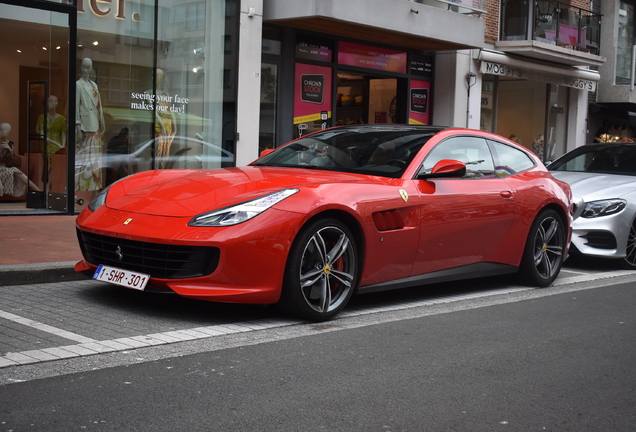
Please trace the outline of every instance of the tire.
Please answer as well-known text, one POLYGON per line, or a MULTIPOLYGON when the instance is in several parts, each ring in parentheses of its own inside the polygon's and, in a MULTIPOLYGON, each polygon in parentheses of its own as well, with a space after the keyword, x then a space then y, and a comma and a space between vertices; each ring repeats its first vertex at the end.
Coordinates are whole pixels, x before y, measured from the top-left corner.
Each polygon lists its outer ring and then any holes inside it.
POLYGON ((565 226, 562 219, 556 211, 549 209, 542 211, 537 217, 531 227, 525 247, 520 269, 520 274, 522 282, 531 286, 547 287, 556 279, 561 269, 564 259, 563 253, 566 247, 565 240, 565 226))
POLYGON ((620 260, 620 267, 624 269, 632 270, 636 270, 636 219, 632 224, 629 232, 627 241, 626 250, 626 256, 620 260))
POLYGON ((345 306, 355 290, 359 274, 358 254, 354 237, 344 223, 335 219, 327 218, 316 220, 303 227, 292 244, 287 262, 279 307, 286 313, 304 319, 314 321, 326 321, 337 315, 345 306))

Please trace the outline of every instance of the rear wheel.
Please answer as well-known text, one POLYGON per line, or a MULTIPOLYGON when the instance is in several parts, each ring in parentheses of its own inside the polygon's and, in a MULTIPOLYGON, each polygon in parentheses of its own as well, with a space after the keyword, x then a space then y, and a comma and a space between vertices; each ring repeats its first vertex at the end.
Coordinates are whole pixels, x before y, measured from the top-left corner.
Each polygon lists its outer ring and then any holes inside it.
POLYGON ((625 269, 632 270, 636 270, 636 219, 632 224, 628 235, 626 249, 626 254, 625 258, 620 260, 621 267, 625 269))
POLYGON ((563 263, 565 247, 565 226, 557 211, 548 209, 541 212, 534 221, 528 236, 521 265, 520 272, 523 282, 533 286, 544 287, 548 286, 555 280, 559 273, 563 263))
POLYGON ((344 308, 354 291, 358 277, 357 251, 354 237, 346 226, 336 219, 326 218, 311 222, 300 231, 292 246, 287 263, 282 293, 279 305, 286 313, 305 319, 316 321, 324 321, 332 318, 344 308))

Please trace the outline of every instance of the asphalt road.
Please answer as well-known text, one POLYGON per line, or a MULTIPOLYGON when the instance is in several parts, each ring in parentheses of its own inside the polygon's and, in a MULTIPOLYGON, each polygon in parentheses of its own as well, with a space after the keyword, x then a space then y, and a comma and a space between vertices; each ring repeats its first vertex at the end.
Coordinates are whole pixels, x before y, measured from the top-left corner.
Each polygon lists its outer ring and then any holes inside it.
MULTIPOLYGON (((489 295, 489 285, 506 285, 506 281, 488 279, 458 286, 441 286, 427 293, 403 291, 397 303, 383 296, 360 297, 351 309, 358 312, 324 324, 287 323, 272 310, 261 308, 240 309, 253 322, 279 322, 272 327, 141 348, 0 368, 0 431, 61 431, 84 430, 107 431, 331 431, 636 431, 636 394, 635 343, 636 275, 628 274, 607 279, 581 278, 543 290, 514 289, 489 295), (440 298, 438 290, 453 291, 447 301, 427 301, 440 298)), ((183 325, 186 317, 169 314, 169 306, 159 299, 144 308, 134 303, 126 316, 123 304, 113 300, 107 306, 123 328, 156 321, 158 332, 183 325), (134 315, 145 315, 137 322, 130 322, 134 315)), ((222 314, 207 322, 195 303, 175 304, 177 315, 186 314, 192 305, 195 325, 230 321, 222 314)), ((71 291, 77 297, 82 292, 93 303, 107 294, 90 284, 71 291)), ((85 327, 82 334, 95 335, 85 327)))

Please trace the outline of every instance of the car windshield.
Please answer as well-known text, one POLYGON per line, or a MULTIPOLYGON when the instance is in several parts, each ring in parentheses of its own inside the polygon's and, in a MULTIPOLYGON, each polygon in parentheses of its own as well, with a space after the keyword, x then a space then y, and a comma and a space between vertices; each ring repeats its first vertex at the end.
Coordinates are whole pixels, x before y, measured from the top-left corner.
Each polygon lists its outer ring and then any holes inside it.
POLYGON ((290 143, 256 161, 251 165, 264 166, 306 168, 373 175, 395 178, 401 177, 410 162, 425 143, 440 130, 439 128, 395 127, 373 127, 365 128, 347 127, 330 129, 306 136, 290 143))
POLYGON ((627 175, 636 176, 636 145, 609 145, 591 146, 583 146, 560 158, 548 167, 552 171, 559 171, 582 172, 608 174, 627 175))

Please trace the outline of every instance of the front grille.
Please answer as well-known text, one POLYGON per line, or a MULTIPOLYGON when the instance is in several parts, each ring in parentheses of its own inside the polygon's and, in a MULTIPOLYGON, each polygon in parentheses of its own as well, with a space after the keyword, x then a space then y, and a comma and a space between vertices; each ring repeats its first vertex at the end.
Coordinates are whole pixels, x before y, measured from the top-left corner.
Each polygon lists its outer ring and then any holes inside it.
POLYGON ((147 274, 154 278, 167 279, 177 279, 197 277, 211 274, 216 268, 218 264, 220 251, 215 247, 163 244, 130 240, 95 234, 77 230, 78 239, 83 256, 90 263, 96 265, 101 264, 147 274))
POLYGON ((611 232, 603 231, 589 231, 584 235, 580 237, 586 240, 585 244, 591 247, 601 249, 617 249, 617 242, 615 236, 611 232))

